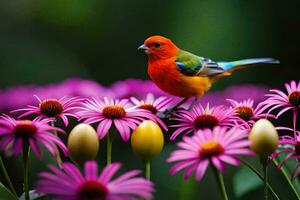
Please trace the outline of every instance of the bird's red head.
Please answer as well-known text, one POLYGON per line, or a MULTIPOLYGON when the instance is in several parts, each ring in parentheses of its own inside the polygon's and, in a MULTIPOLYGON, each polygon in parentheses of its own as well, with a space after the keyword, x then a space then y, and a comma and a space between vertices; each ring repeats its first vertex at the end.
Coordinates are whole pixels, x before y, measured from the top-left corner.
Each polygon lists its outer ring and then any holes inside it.
POLYGON ((137 49, 142 50, 148 55, 149 58, 156 59, 167 59, 173 57, 177 54, 179 50, 176 46, 170 39, 160 36, 151 36, 145 40, 144 44, 143 44, 137 49))

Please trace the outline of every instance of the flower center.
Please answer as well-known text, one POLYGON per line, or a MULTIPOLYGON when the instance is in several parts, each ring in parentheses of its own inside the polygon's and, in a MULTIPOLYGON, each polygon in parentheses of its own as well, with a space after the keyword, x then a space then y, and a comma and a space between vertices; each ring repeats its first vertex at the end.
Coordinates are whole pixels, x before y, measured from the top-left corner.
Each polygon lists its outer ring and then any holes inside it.
POLYGON ((16 125, 14 129, 14 134, 15 132, 16 136, 23 137, 28 137, 32 136, 36 133, 37 129, 37 127, 31 122, 33 121, 27 120, 21 120, 16 122, 16 125))
POLYGON ((125 117, 126 113, 125 109, 123 107, 119 106, 107 106, 103 108, 102 113, 104 117, 112 119, 119 119, 125 117))
POLYGON ((215 117, 209 114, 205 114, 201 115, 197 116, 197 117, 194 122, 194 124, 197 129, 202 129, 207 128, 212 129, 219 124, 219 120, 215 117))
POLYGON ((245 121, 249 121, 253 115, 253 109, 250 107, 242 106, 240 106, 236 108, 236 111, 241 119, 244 119, 245 121))
POLYGON ((108 191, 106 187, 104 185, 97 181, 87 181, 81 185, 78 191, 79 197, 80 200, 104 200, 108 193, 108 191))
POLYGON ((139 108, 143 109, 148 110, 151 112, 153 113, 151 114, 155 114, 159 111, 152 105, 150 104, 142 104, 144 105, 140 105, 139 108))
POLYGON ((40 110, 41 114, 45 115, 45 116, 50 118, 51 117, 55 117, 62 113, 63 111, 63 105, 56 99, 45 99, 47 100, 43 100, 39 105, 40 110))
POLYGON ((296 91, 292 92, 291 95, 290 93, 288 97, 290 104, 292 104, 294 106, 300 106, 300 91, 296 91))
POLYGON ((217 156, 224 152, 224 148, 217 142, 213 141, 209 141, 201 145, 199 152, 201 157, 206 158, 210 158, 214 156, 217 156))

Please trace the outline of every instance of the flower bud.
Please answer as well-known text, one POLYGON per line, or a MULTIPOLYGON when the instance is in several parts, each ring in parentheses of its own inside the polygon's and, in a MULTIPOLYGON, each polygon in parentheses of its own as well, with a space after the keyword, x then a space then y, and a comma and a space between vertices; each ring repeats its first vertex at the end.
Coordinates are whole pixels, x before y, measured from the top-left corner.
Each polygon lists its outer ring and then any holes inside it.
POLYGON ((70 156, 72 160, 79 164, 81 164, 88 160, 92 160, 96 158, 99 148, 99 141, 98 136, 96 132, 93 127, 87 124, 85 124, 81 123, 81 124, 76 125, 72 130, 69 135, 67 145, 69 150, 70 156))
POLYGON ((269 155, 275 151, 278 145, 279 136, 275 128, 271 122, 269 120, 265 119, 260 119, 254 124, 252 129, 249 135, 249 139, 251 143, 250 148, 259 156, 261 160, 266 160, 269 155))
POLYGON ((142 159, 146 161, 150 161, 150 160, 161 152, 163 148, 164 142, 164 138, 163 133, 160 127, 154 122, 150 120, 145 120, 147 121, 142 122, 134 131, 131 138, 131 146, 133 151, 142 159))

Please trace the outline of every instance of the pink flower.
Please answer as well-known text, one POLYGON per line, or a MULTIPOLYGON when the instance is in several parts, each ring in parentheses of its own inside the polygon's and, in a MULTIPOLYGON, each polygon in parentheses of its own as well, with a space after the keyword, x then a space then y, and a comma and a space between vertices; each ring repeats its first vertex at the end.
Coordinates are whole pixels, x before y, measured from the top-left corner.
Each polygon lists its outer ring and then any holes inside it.
POLYGON ((148 93, 145 99, 143 100, 138 100, 137 98, 133 97, 130 98, 130 99, 138 108, 145 109, 150 111, 154 114, 157 114, 157 112, 163 112, 167 109, 172 107, 173 105, 173 98, 169 97, 162 96, 156 99, 152 93, 148 93))
POLYGON ((154 115, 149 111, 144 109, 140 109, 135 106, 132 106, 129 104, 127 99, 118 100, 114 100, 106 98, 103 100, 98 100, 94 98, 82 103, 82 109, 77 113, 81 118, 79 119, 85 119, 84 123, 90 124, 95 123, 99 123, 97 128, 97 132, 100 139, 104 138, 113 124, 119 132, 123 141, 128 141, 130 137, 130 129, 135 129, 138 124, 146 119, 150 119, 150 120, 163 123, 159 118, 154 115))
POLYGON ((209 164, 211 164, 219 170, 224 173, 225 169, 224 163, 226 163, 237 166, 239 165, 239 160, 237 159, 237 155, 249 155, 253 153, 248 147, 250 143, 247 138, 247 132, 241 129, 235 128, 228 130, 224 127, 217 127, 212 130, 208 129, 200 130, 195 134, 191 137, 183 136, 183 141, 178 143, 177 146, 181 149, 173 151, 167 160, 168 163, 173 162, 177 163, 170 169, 170 174, 173 175, 181 170, 185 169, 184 178, 187 179, 194 171, 195 173, 196 180, 201 180, 209 164))
POLYGON ((286 83, 285 85, 286 91, 287 89, 287 94, 281 91, 282 90, 275 89, 269 90, 274 94, 268 94, 268 99, 267 99, 263 102, 264 108, 270 108, 269 113, 274 110, 278 108, 282 108, 282 110, 278 113, 276 117, 278 117, 287 111, 293 108, 296 112, 300 107, 300 80, 297 85, 296 81, 291 81, 290 85, 286 83))
MULTIPOLYGON (((280 162, 277 167, 280 168, 281 168, 286 161, 292 159, 296 159, 294 160, 298 163, 297 164, 291 174, 292 174, 292 179, 294 179, 299 175, 300 171, 300 162, 299 164, 300 158, 300 136, 298 131, 296 137, 286 136, 288 135, 282 136, 280 138, 279 144, 280 143, 279 150, 272 154, 271 159, 273 159, 282 154, 286 154, 285 158, 283 158, 280 162)), ((293 131, 293 129, 281 127, 278 129, 293 131)))
POLYGON ((256 120, 263 118, 271 117, 274 118, 274 115, 268 114, 269 113, 265 113, 266 108, 264 108, 262 104, 258 104, 255 108, 254 105, 254 100, 250 99, 244 100, 239 102, 232 99, 227 99, 227 100, 231 105, 237 114, 239 118, 250 125, 252 125, 254 124, 256 120))
POLYGON ((38 115, 37 119, 41 119, 46 118, 52 120, 50 121, 54 121, 58 118, 61 118, 66 126, 68 126, 68 120, 67 116, 71 116, 77 118, 77 117, 72 111, 76 110, 76 105, 79 105, 77 104, 83 100, 80 99, 75 97, 71 98, 64 97, 59 99, 51 98, 42 100, 37 96, 35 95, 36 99, 38 100, 39 104, 38 106, 27 106, 27 108, 18 109, 13 111, 14 112, 18 112, 20 111, 25 112, 17 118, 21 118, 34 114, 38 115))
POLYGON ((233 109, 231 108, 227 108, 223 106, 209 107, 209 103, 205 108, 200 104, 196 104, 192 110, 181 110, 177 113, 173 115, 176 117, 172 118, 178 122, 178 124, 172 126, 178 128, 171 136, 170 140, 174 140, 179 134, 183 133, 187 134, 192 132, 195 133, 199 130, 202 130, 206 128, 211 129, 217 126, 225 126, 230 127, 235 125, 236 123, 235 121, 238 119, 233 109))
POLYGON ((98 172, 98 167, 95 161, 89 161, 85 163, 84 170, 84 174, 82 174, 76 166, 70 163, 62 163, 62 170, 54 166, 49 166, 52 172, 53 173, 45 172, 39 174, 41 179, 37 182, 37 192, 52 195, 58 200, 66 200, 64 199, 73 200, 97 200, 95 199, 104 200, 127 200, 150 199, 152 198, 152 192, 154 191, 152 182, 140 177, 135 177, 141 172, 138 170, 133 170, 126 173, 113 180, 112 179, 121 166, 119 163, 111 164, 105 167, 99 175, 98 172))
POLYGON ((0 149, 4 150, 8 154, 17 155, 21 153, 23 148, 23 144, 29 144, 36 155, 40 158, 42 158, 42 154, 39 146, 37 145, 39 144, 43 145, 55 157, 57 153, 57 146, 61 149, 66 156, 67 154, 67 149, 61 140, 50 131, 54 131, 63 132, 61 129, 53 127, 48 124, 50 120, 44 119, 34 119, 33 121, 27 120, 16 120, 8 116, 4 115, 5 116, 0 116, 0 135, 1 139, 0 144, 0 149))

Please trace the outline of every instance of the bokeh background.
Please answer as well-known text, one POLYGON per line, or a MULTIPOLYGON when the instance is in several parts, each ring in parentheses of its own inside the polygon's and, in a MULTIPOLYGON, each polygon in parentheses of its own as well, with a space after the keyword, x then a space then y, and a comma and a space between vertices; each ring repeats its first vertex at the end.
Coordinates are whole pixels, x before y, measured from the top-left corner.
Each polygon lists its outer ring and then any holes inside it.
MULTIPOLYGON (((260 66, 235 73, 231 77, 220 80, 211 90, 220 90, 230 85, 249 84, 258 84, 273 87, 282 87, 283 83, 292 79, 299 80, 300 46, 300 24, 299 1, 259 0, 193 0, 183 1, 177 0, 169 1, 153 0, 149 1, 133 0, 122 1, 110 0, 0 0, 0 90, 16 85, 33 84, 45 84, 58 82, 70 77, 77 77, 93 80, 107 86, 118 80, 130 78, 148 79, 146 71, 146 57, 137 51, 137 47, 149 36, 159 34, 170 38, 180 47, 196 54, 208 57, 214 60, 232 60, 257 57, 273 57, 280 60, 281 64, 277 66, 260 66)), ((166 150, 160 157, 154 160, 153 167, 153 180, 157 182, 155 199, 196 199, 209 197, 214 200, 219 198, 215 182, 210 172, 200 184, 193 181, 182 182, 180 174, 171 178, 167 175, 169 167, 164 161, 173 145, 167 145, 166 150)), ((120 159, 128 168, 142 168, 142 164, 131 153, 127 144, 120 143, 114 150, 116 160, 120 159), (129 151, 122 151, 123 147, 129 151)), ((14 167, 10 171, 21 190, 21 171, 16 164, 17 160, 8 160, 7 163, 14 167)), ((234 169, 229 168, 229 173, 225 176, 227 180, 231 198, 238 198, 232 191, 231 179, 234 169)), ((256 196, 261 197, 262 188, 258 188, 250 193, 240 198, 245 199, 252 199, 256 196)), ((279 174, 273 176, 277 188, 285 187, 279 174)), ((290 192, 282 190, 278 192, 286 199, 292 199, 290 192)), ((39 171, 45 168, 45 163, 37 163, 33 170, 39 171)))

